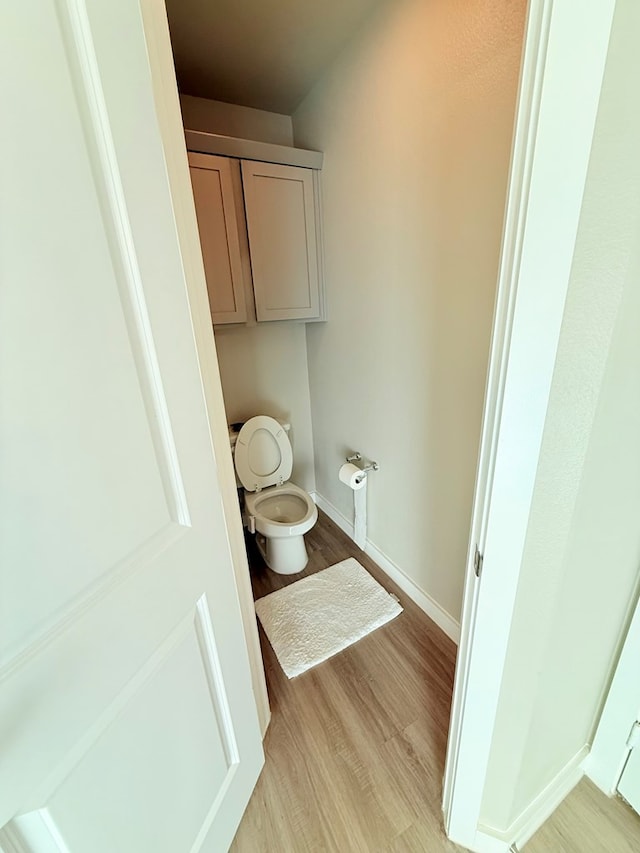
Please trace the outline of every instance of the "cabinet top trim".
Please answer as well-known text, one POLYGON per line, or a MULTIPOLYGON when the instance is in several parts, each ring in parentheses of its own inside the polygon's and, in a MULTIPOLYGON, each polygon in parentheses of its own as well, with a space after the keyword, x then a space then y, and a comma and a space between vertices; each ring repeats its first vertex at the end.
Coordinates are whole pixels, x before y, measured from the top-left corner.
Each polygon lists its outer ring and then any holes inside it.
POLYGON ((318 170, 322 169, 323 157, 323 152, 296 148, 200 131, 185 130, 185 137, 188 151, 195 152, 213 154, 242 159, 282 164, 318 170))

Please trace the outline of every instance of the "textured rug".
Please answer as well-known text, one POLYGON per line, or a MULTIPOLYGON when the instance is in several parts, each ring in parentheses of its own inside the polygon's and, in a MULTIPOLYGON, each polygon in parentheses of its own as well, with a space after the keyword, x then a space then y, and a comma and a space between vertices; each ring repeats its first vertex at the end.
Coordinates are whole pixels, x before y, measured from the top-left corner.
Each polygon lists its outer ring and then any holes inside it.
POLYGON ((395 598, 379 585, 356 559, 350 558, 295 582, 256 601, 255 609, 271 644, 286 675, 291 679, 336 654, 400 614, 403 609, 395 598))

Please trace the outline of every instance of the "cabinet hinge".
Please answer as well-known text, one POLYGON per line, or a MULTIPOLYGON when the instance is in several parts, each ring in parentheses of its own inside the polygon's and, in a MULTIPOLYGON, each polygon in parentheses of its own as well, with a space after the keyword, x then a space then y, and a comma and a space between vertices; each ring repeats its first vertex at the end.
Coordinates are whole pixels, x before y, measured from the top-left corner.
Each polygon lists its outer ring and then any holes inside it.
POLYGON ((627 749, 631 750, 640 744, 640 721, 636 721, 633 725, 629 734, 626 744, 627 749))
POLYGON ((482 569, 483 561, 483 556, 479 550, 478 545, 475 549, 474 560, 474 569, 476 577, 480 577, 482 569))

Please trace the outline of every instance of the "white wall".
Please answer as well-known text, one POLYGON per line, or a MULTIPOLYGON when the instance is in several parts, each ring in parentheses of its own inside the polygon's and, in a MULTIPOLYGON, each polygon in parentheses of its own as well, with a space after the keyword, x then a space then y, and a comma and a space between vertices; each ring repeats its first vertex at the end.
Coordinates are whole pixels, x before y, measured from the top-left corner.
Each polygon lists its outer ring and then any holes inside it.
POLYGON ((497 270, 526 2, 475 0, 468 2, 399 0, 385 5, 321 79, 293 116, 295 144, 325 151, 323 175, 324 232, 329 322, 308 327, 307 337, 318 492, 347 517, 352 513, 352 494, 336 480, 346 449, 357 449, 380 462, 380 470, 369 478, 369 537, 411 580, 457 620, 459 616, 497 270))
POLYGON ((180 101, 184 127, 190 130, 196 130, 284 145, 293 145, 292 120, 289 116, 237 105, 181 94, 180 101))
POLYGON ((640 159, 640 119, 634 92, 640 69, 637 41, 640 30, 640 8, 631 0, 618 0, 590 164, 535 490, 482 810, 482 824, 504 831, 592 737, 635 591, 640 563, 640 373, 640 159))
MULTIPOLYGON (((292 481, 309 491, 315 490, 315 481, 305 326, 300 323, 255 323, 251 325, 219 326, 214 330, 228 424, 243 420, 258 414, 266 414, 292 424, 290 435, 294 454, 292 481)), ((285 145, 293 145, 291 117, 245 107, 181 95, 184 128, 218 133, 285 145)))

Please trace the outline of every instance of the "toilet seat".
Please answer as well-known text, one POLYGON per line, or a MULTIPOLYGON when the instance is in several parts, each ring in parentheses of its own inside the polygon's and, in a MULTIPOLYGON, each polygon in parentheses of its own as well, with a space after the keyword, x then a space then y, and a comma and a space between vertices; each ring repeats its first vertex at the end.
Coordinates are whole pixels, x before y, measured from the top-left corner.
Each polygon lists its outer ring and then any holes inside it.
POLYGON ((284 484, 291 477, 293 459, 291 446, 286 431, 278 421, 268 416, 261 415, 252 418, 245 423, 238 434, 235 446, 234 457, 236 471, 243 486, 248 492, 255 492, 271 486, 284 484))
POLYGON ((245 512, 254 519, 255 529, 265 536, 275 538, 300 536, 308 532, 316 523, 318 516, 317 507, 307 492, 290 482, 281 487, 272 487, 258 493, 245 493, 245 512))

